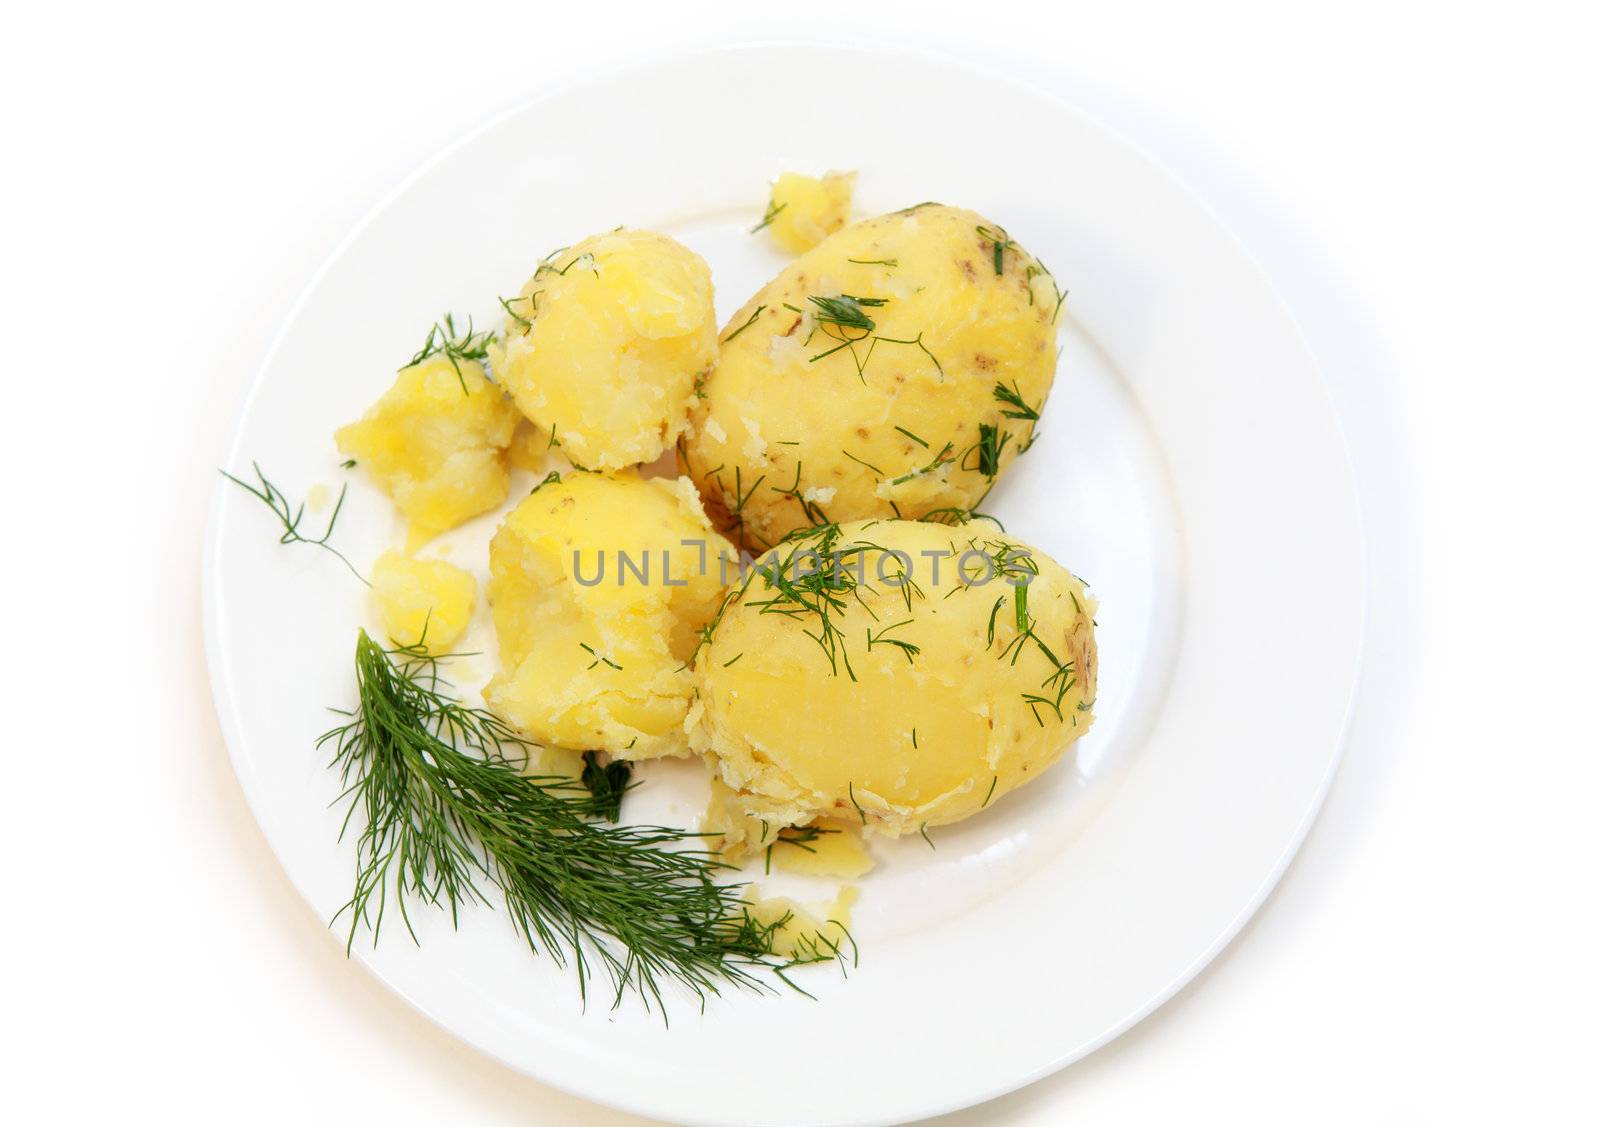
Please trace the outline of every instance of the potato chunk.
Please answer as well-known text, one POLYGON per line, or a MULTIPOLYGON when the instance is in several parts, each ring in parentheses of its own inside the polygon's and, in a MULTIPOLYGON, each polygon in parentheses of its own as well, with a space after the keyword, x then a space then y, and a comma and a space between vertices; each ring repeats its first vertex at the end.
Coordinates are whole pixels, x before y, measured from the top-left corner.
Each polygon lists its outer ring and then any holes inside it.
POLYGON ((372 595, 386 634, 399 645, 422 645, 435 654, 447 651, 467 629, 476 603, 476 581, 470 573, 442 560, 413 558, 390 550, 380 556, 371 569, 372 595))
POLYGON ((729 792, 721 804, 742 807, 746 820, 724 814, 720 822, 736 838, 832 819, 895 835, 966 818, 1044 772, 1091 725, 1096 676, 1092 599, 1078 579, 1042 554, 979 520, 956 526, 893 520, 820 527, 762 556, 726 602, 694 664, 699 686, 690 744, 713 760, 729 792))
POLYGON ((591 469, 615 469, 655 460, 674 443, 684 428, 696 381, 715 361, 716 330, 710 270, 699 256, 665 235, 627 230, 592 237, 542 262, 516 298, 509 300, 504 342, 490 347, 491 366, 522 412, 560 445, 560 449, 574 464, 591 469))
POLYGON ((506 453, 520 416, 500 388, 488 380, 480 363, 464 360, 452 361, 441 353, 400 371, 394 384, 359 421, 339 429, 334 436, 339 450, 375 478, 409 523, 408 546, 413 550, 428 539, 500 504, 507 495, 509 480, 506 453))
POLYGON ((755 552, 810 524, 976 507, 1010 461, 1028 446, 1055 373, 1058 296, 1053 278, 999 228, 975 212, 926 205, 848 226, 796 260, 745 304, 724 332, 719 363, 704 384, 679 458, 698 484, 713 518, 755 552))
POLYGON ((774 181, 765 218, 767 228, 778 245, 790 254, 803 254, 848 223, 855 177, 855 173, 830 172, 820 178, 786 171, 774 181))
POLYGON ((492 708, 538 743, 573 749, 594 749, 633 759, 687 752, 684 722, 694 688, 687 666, 702 627, 715 610, 737 564, 724 565, 733 548, 711 528, 690 481, 644 479, 629 470, 612 476, 578 472, 539 487, 513 510, 491 542, 489 597, 498 639, 501 667, 484 692, 492 708))

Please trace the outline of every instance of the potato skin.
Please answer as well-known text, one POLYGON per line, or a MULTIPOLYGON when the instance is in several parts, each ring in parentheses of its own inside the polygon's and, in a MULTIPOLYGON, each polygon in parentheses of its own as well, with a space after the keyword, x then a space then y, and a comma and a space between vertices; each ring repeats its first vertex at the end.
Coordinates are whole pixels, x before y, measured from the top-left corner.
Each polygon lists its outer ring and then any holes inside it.
POLYGON ((714 362, 716 329, 710 271, 703 259, 670 237, 649 231, 622 230, 590 237, 541 263, 516 297, 508 300, 503 342, 490 348, 491 368, 526 417, 558 442, 561 450, 575 465, 604 471, 653 461, 673 445, 685 426, 696 381, 714 362))
POLYGON ((942 508, 972 509, 1032 437, 1034 421, 1023 416, 1041 409, 1053 382, 1056 360, 1055 327, 1060 301, 1053 277, 991 222, 977 213, 938 205, 924 205, 848 226, 800 257, 746 303, 723 331, 720 359, 695 400, 690 430, 679 444, 680 465, 697 481, 712 517, 753 551, 765 550, 791 530, 820 522, 896 516, 917 517, 942 508), (860 310, 874 322, 871 332, 819 322, 817 299, 842 295, 883 302, 860 310), (1013 390, 1026 406, 1019 409, 996 398, 996 385, 1013 390))
POLYGON ((699 628, 718 606, 725 586, 719 555, 733 550, 711 527, 688 480, 644 479, 626 470, 614 475, 576 472, 538 488, 509 514, 491 542, 489 595, 502 667, 484 691, 489 707, 541 745, 581 750, 603 750, 628 759, 687 753, 683 722, 693 693, 686 664, 697 643, 699 628), (637 562, 649 559, 648 582, 629 575, 619 583, 618 552, 637 562), (704 570, 698 549, 684 541, 706 544, 704 570), (662 567, 670 567, 671 585, 663 582, 662 567))
POLYGON ((1039 775, 1092 724, 1097 664, 1093 627, 1094 601, 1079 580, 1046 556, 981 520, 955 527, 890 519, 819 528, 768 553, 728 597, 695 661, 697 700, 691 716, 691 747, 708 756, 750 821, 724 818, 736 852, 759 822, 766 833, 825 817, 861 822, 892 835, 964 819, 1039 775), (775 561, 812 566, 800 553, 810 547, 829 553, 858 551, 861 569, 855 587, 837 589, 827 616, 795 607, 769 579, 775 561), (897 585, 892 580, 904 564, 890 550, 905 553, 913 583, 897 585), (1025 579, 1025 629, 1018 626, 1017 598, 1025 579))

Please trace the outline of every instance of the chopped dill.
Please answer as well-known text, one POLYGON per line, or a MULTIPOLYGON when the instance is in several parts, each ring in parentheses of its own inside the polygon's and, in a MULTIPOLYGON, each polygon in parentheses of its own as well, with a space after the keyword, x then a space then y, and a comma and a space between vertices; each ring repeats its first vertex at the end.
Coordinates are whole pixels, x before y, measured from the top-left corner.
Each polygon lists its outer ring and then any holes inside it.
POLYGON ((991 785, 983 803, 980 807, 980 809, 986 808, 993 795, 998 782, 997 774, 992 780, 991 785))
POLYGON ((953 444, 947 442, 930 462, 918 468, 914 469, 891 480, 890 485, 898 485, 937 470, 955 459, 953 444))
MULTIPOLYGON (((321 536, 314 539, 302 532, 300 527, 305 514, 305 501, 293 507, 284 494, 265 476, 258 463, 251 464, 260 485, 252 485, 223 470, 218 470, 224 477, 266 504, 284 528, 278 542, 283 545, 302 543, 322 548, 338 558, 358 580, 370 587, 368 580, 359 573, 349 559, 329 543, 347 495, 348 485, 342 485, 326 527, 321 536)), ((355 465, 353 460, 346 464, 346 469, 355 465)))
POLYGON ((865 260, 850 258, 846 262, 864 265, 881 265, 890 268, 895 268, 899 265, 897 259, 887 259, 865 260))
POLYGON ((894 344, 913 345, 921 349, 926 356, 932 361, 942 381, 945 374, 942 365, 935 354, 923 342, 922 333, 919 332, 915 338, 899 339, 880 336, 874 337, 875 341, 894 344))
POLYGON ((619 821, 622 801, 625 793, 630 788, 631 764, 624 760, 613 760, 602 766, 598 761, 597 752, 585 751, 582 757, 584 766, 579 780, 594 799, 599 815, 612 822, 619 821))
POLYGON ((998 382, 994 385, 993 396, 996 400, 1008 406, 1001 411, 1005 417, 1029 421, 1036 421, 1040 418, 1038 410, 1026 404, 1014 381, 1010 387, 998 382))
POLYGON ((586 668, 593 669, 598 665, 603 664, 617 671, 621 671, 623 667, 607 657, 600 654, 587 644, 580 642, 579 647, 595 658, 586 668))
POLYGON ((807 300, 817 307, 813 314, 817 322, 870 332, 877 328, 874 320, 865 312, 865 308, 875 308, 887 305, 887 298, 866 298, 841 294, 835 297, 811 296, 807 300))
POLYGON ((927 843, 931 849, 937 849, 933 841, 927 832, 927 825, 925 821, 919 828, 919 833, 927 843))
POLYGON ((876 474, 881 478, 882 476, 882 471, 872 464, 864 460, 853 455, 846 450, 841 450, 841 454, 848 459, 862 466, 876 474))
POLYGON ((812 525, 823 525, 831 523, 825 512, 813 501, 807 499, 800 487, 800 483, 803 466, 803 461, 797 463, 794 483, 789 488, 769 487, 777 494, 790 497, 800 504, 804 515, 812 525))
POLYGON ((510 319, 522 329, 524 333, 532 328, 532 315, 537 315, 537 300, 542 290, 526 296, 522 295, 512 298, 499 297, 497 300, 510 319), (529 316, 524 316, 516 312, 512 306, 512 301, 527 301, 529 305, 529 316))
POLYGON ((348 459, 340 464, 340 468, 348 470, 356 467, 357 463, 356 459, 348 459))
POLYGON ((906 428, 896 425, 894 429, 924 448, 930 448, 928 442, 906 428))
POLYGON ((777 216, 788 206, 786 202, 782 204, 773 203, 769 198, 769 203, 761 220, 749 230, 752 235, 770 225, 777 216))
POLYGON ((979 441, 969 448, 963 456, 961 468, 970 471, 975 469, 992 481, 1000 471, 1001 453, 1012 437, 1010 433, 1002 431, 995 424, 979 424, 979 441), (968 464, 973 458, 976 454, 975 464, 968 464))
POLYGON ((757 306, 748 319, 730 334, 722 340, 724 344, 731 342, 753 324, 767 307, 764 303, 757 306))
POLYGON ((530 492, 530 496, 546 486, 559 483, 562 479, 561 471, 553 470, 547 473, 543 479, 536 483, 530 492))
POLYGON ((855 808, 859 816, 863 826, 867 825, 867 820, 865 812, 855 797, 853 787, 853 781, 848 783, 848 792, 849 800, 855 808))
POLYGON ((1004 229, 978 226, 976 230, 981 239, 993 244, 993 260, 994 272, 997 276, 1004 273, 1004 254, 1006 250, 1016 247, 1015 242, 1010 239, 1004 229))
POLYGON ((461 361, 480 363, 488 359, 488 347, 498 339, 493 331, 475 332, 470 316, 464 332, 458 330, 452 314, 447 313, 430 327, 423 345, 401 369, 408 368, 436 355, 444 355, 457 375, 464 395, 470 394, 460 365, 461 361))
MULTIPOLYGON (((868 653, 877 645, 898 647, 910 665, 914 663, 914 659, 921 651, 921 647, 908 641, 885 637, 889 632, 909 624, 914 620, 908 619, 883 627, 875 634, 869 626, 866 631, 868 653)), ((915 733, 912 740, 915 746, 915 733)))

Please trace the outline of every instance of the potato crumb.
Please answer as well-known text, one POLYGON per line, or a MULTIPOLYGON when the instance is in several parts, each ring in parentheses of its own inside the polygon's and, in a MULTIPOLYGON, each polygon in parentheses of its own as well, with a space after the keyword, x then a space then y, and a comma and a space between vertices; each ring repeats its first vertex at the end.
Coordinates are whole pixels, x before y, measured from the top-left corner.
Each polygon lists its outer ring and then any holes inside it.
POLYGON ((855 173, 829 172, 820 178, 786 171, 773 183, 768 206, 768 229, 779 246, 790 254, 801 254, 813 248, 829 235, 842 228, 849 220, 855 173))
POLYGON ((371 571, 372 596, 386 634, 399 645, 423 645, 433 653, 445 652, 460 638, 469 623, 476 603, 476 582, 471 574, 439 559, 417 559, 390 550, 378 558, 371 571))

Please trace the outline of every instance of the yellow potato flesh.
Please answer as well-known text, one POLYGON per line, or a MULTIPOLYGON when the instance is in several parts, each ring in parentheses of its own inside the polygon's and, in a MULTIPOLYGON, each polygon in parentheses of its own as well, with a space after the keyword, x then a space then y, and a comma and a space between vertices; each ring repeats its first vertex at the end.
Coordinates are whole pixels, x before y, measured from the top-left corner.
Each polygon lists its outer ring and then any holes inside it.
POLYGON ((511 392, 519 409, 557 443, 572 463, 592 469, 613 469, 654 461, 677 440, 685 425, 696 381, 714 362, 716 328, 709 268, 699 256, 666 236, 644 231, 620 231, 591 237, 543 262, 509 305, 503 343, 491 347, 491 364, 497 379, 511 392))
POLYGON ((491 708, 540 744, 573 749, 595 749, 634 759, 686 752, 684 721, 694 687, 687 665, 702 626, 720 602, 730 545, 710 527, 688 480, 645 480, 628 470, 613 476, 578 472, 537 489, 511 512, 491 542, 489 595, 502 667, 484 691, 491 708))
POLYGON ((823 961, 838 957, 854 959, 854 949, 848 933, 853 906, 859 895, 859 889, 852 887, 843 888, 833 902, 824 909, 820 918, 794 900, 783 897, 762 898, 758 888, 751 887, 746 895, 744 910, 752 922, 763 928, 771 928, 771 953, 779 957, 810 961, 823 961))
POLYGON ((754 551, 765 550, 789 531, 815 523, 973 508, 1032 437, 1035 421, 1025 416, 1041 409, 1054 379, 1059 298, 1053 278, 994 224, 975 213, 933 204, 848 226, 796 260, 746 303, 724 330, 719 362, 696 398, 691 426, 679 448, 682 465, 700 487, 712 517, 754 551), (865 298, 858 313, 873 322, 871 330, 828 322, 829 311, 810 299, 865 298), (996 398, 997 386, 1020 400, 1021 407, 996 398))
POLYGON ((409 548, 499 505, 507 496, 509 477, 506 452, 518 423, 517 411, 499 387, 487 379, 481 364, 437 355, 401 371, 394 384, 360 420, 335 432, 338 449, 376 479, 408 522, 409 548))
POLYGON ((421 644, 434 654, 446 652, 462 636, 470 621, 476 603, 476 582, 471 574, 442 560, 413 558, 393 551, 382 553, 371 569, 370 578, 373 599, 386 634, 402 646, 421 644))
POLYGON ((831 172, 819 178, 785 171, 774 183, 769 200, 767 229, 778 245, 790 254, 803 254, 848 223, 855 174, 831 172))
POLYGON ((715 762, 733 803, 750 821, 729 823, 745 837, 753 823, 771 831, 827 817, 895 835, 968 817, 1041 774, 1091 725, 1096 663, 1092 621, 1094 603, 1081 582, 1053 561, 981 520, 956 527, 892 520, 851 523, 786 544, 759 560, 748 581, 731 593, 696 661, 699 686, 690 744, 715 762), (816 565, 800 554, 809 546, 859 562, 841 569, 830 602, 787 580, 801 601, 828 608, 826 615, 800 605, 771 582, 772 566, 782 563, 787 577, 816 565), (1016 606, 1025 580, 1023 627, 1016 606), (909 563, 910 583, 895 583, 909 563))

